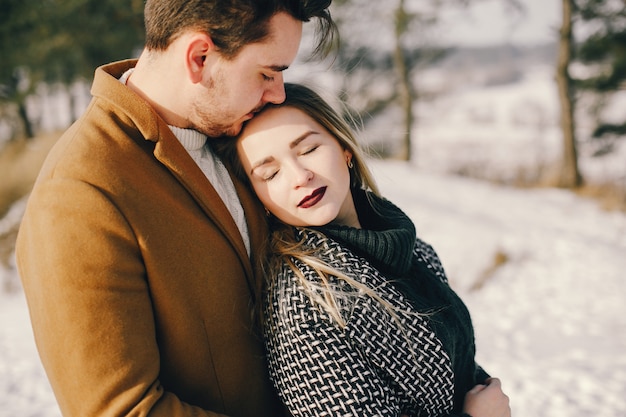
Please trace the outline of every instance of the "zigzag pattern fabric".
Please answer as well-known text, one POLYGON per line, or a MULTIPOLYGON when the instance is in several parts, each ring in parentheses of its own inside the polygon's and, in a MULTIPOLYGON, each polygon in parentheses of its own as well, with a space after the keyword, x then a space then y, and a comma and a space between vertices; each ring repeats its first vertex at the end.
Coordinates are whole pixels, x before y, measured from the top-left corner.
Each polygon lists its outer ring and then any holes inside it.
MULTIPOLYGON (((431 417, 449 415, 453 405, 454 378, 450 359, 428 324, 428 317, 424 314, 416 314, 408 300, 381 274, 365 260, 321 233, 307 229, 299 229, 298 233, 306 239, 306 246, 315 250, 324 260, 357 281, 373 289, 387 302, 394 306, 396 317, 376 299, 362 293, 336 277, 329 277, 329 284, 336 292, 336 298, 346 325, 343 329, 309 294, 317 292, 323 283, 313 268, 293 260, 304 274, 307 288, 287 265, 269 288, 265 305, 265 337, 269 360, 270 375, 282 399, 294 416, 340 416, 345 417, 398 416, 402 414, 431 417)), ((447 281, 438 257, 429 245, 417 239, 413 254, 443 281, 447 281)))

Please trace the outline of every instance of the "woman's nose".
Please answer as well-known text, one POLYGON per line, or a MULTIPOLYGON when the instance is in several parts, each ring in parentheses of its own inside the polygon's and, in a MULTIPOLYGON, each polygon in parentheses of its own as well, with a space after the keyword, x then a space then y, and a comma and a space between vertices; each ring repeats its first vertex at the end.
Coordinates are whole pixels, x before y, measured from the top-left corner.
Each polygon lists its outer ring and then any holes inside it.
POLYGON ((305 167, 298 165, 294 165, 293 173, 294 177, 294 184, 297 188, 305 185, 313 178, 313 174, 310 170, 305 167))

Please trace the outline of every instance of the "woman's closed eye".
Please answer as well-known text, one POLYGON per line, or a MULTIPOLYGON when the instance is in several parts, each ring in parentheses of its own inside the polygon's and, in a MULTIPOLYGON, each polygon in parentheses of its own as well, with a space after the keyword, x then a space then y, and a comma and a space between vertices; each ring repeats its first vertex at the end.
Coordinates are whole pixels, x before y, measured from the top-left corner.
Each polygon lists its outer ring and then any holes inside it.
POLYGON ((274 170, 276 171, 272 171, 266 174, 261 175, 262 180, 266 182, 270 181, 275 178, 279 171, 280 170, 274 170))
POLYGON ((304 155, 305 155, 309 154, 313 152, 319 148, 319 145, 315 145, 313 146, 312 146, 305 148, 306 149, 299 154, 304 155))

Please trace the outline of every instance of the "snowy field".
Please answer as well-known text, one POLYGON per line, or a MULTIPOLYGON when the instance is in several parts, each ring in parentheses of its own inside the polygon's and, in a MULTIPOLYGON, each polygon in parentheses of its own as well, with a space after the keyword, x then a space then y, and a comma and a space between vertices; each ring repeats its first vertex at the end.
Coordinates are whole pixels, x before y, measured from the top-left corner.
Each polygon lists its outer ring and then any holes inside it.
MULTIPOLYGON (((553 123, 555 93, 548 74, 533 74, 516 88, 499 87, 480 93, 470 91, 443 99, 422 116, 417 145, 418 161, 412 164, 390 161, 373 161, 373 168, 384 195, 404 209, 415 222, 420 236, 431 243, 440 254, 453 286, 470 307, 476 329, 479 362, 490 374, 500 377, 511 400, 514 417, 626 417, 626 279, 626 213, 602 211, 597 203, 562 190, 546 189, 527 190, 510 188, 446 174, 457 166, 464 165, 501 172, 540 161, 547 163, 558 150, 556 130, 553 123)), ((0 417, 56 417, 60 415, 36 353, 23 296, 19 290, 11 294, 0 293, 0 417)), ((616 175, 626 166, 623 154, 612 159, 582 162, 586 172, 616 175)), ((0 278, 6 279, 14 270, 0 270, 0 278)))
MULTIPOLYGON (((594 202, 580 199, 567 192, 555 190, 519 190, 500 187, 477 181, 441 175, 420 173, 405 163, 376 161, 374 167, 385 195, 406 210, 414 220, 421 236, 433 244, 438 251, 449 274, 452 284, 466 301, 474 318, 477 336, 478 360, 492 375, 500 377, 511 399, 514 417, 571 417, 575 416, 626 417, 626 310, 624 306, 626 259, 626 214, 602 212, 594 202), (498 269, 487 275, 498 253, 504 260, 498 269), (483 288, 472 290, 480 282, 483 288)), ((23 295, 0 295, 0 417, 55 417, 59 414, 36 354, 23 295)))
POLYGON ((466 179, 416 173, 412 168, 399 164, 379 163, 376 167, 385 193, 409 213, 416 223, 419 233, 437 249, 449 274, 452 284, 469 306, 476 327, 479 363, 492 375, 500 377, 512 403, 513 417, 566 417, 579 416, 626 417, 626 308, 624 304, 626 260, 626 215, 600 211, 595 203, 578 198, 567 192, 555 190, 528 191, 504 188, 466 179), (496 258, 500 258, 501 265, 493 271, 496 258), (482 288, 471 291, 475 285, 482 283, 482 288))

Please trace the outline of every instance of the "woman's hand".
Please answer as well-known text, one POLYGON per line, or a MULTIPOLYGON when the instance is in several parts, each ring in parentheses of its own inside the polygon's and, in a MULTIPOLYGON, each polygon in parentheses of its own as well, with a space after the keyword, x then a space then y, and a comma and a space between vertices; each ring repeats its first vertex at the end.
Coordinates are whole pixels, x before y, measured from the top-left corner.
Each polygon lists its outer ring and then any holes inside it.
POLYGON ((464 408, 464 412, 474 417, 511 417, 511 413, 508 396, 504 394, 501 388, 501 381, 497 378, 490 378, 485 381, 487 385, 477 385, 468 392, 465 397, 464 408))

